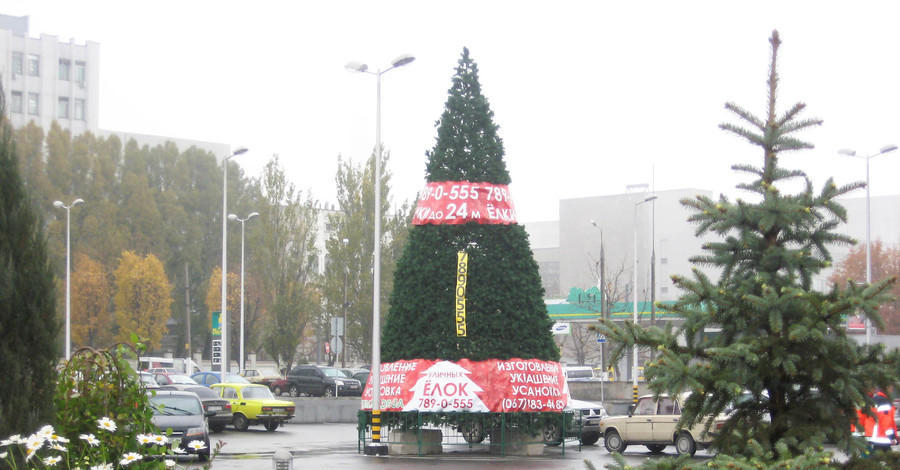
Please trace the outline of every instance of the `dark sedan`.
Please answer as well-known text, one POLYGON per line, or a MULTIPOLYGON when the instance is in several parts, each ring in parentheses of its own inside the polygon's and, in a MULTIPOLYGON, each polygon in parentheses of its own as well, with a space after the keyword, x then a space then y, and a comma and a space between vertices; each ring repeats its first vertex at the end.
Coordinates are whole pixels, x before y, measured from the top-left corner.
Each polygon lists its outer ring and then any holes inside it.
POLYGON ((210 453, 210 442, 207 418, 213 416, 214 412, 205 412, 199 397, 195 393, 173 390, 156 390, 150 393, 150 402, 153 412, 152 422, 164 435, 171 431, 169 436, 171 448, 179 448, 189 454, 196 454, 201 461, 209 460, 210 453))

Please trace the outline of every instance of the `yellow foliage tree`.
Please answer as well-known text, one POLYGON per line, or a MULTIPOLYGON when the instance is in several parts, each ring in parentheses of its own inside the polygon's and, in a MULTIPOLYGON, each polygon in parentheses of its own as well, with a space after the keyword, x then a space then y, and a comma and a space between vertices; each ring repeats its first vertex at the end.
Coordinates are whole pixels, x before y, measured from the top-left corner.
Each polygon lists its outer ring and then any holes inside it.
MULTIPOLYGON (((228 315, 227 336, 229 340, 228 349, 228 354, 233 361, 239 353, 240 317, 240 279, 238 275, 233 272, 229 272, 227 278, 227 289, 226 304, 228 315)), ((206 304, 208 308, 207 320, 207 324, 211 326, 212 316, 212 311, 221 311, 221 299, 222 271, 220 265, 214 268, 209 280, 206 296, 206 304)))
POLYGON ((116 340, 130 343, 130 334, 134 333, 143 338, 147 338, 151 350, 158 349, 162 338, 166 330, 166 322, 171 316, 172 286, 167 279, 163 265, 152 253, 143 257, 131 251, 124 251, 119 261, 119 266, 115 272, 116 293, 115 298, 115 315, 119 330, 116 340))
POLYGON ((82 254, 75 259, 74 268, 72 273, 71 304, 71 329, 72 343, 75 348, 86 346, 97 348, 105 348, 111 345, 114 333, 113 326, 113 315, 110 309, 110 302, 112 289, 107 271, 102 264, 82 254))

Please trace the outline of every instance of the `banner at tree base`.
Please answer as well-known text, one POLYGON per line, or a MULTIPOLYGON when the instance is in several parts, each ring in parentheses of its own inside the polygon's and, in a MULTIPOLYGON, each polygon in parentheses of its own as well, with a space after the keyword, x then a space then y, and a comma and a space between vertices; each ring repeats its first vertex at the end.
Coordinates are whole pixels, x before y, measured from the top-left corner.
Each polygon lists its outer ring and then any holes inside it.
MULTIPOLYGON (((380 370, 380 409, 384 411, 463 412, 562 412, 568 401, 568 389, 560 363, 528 359, 472 361, 464 359, 456 362, 437 360, 406 360, 382 364, 380 370)), ((372 410, 372 377, 371 373, 361 399, 361 410, 372 410)))

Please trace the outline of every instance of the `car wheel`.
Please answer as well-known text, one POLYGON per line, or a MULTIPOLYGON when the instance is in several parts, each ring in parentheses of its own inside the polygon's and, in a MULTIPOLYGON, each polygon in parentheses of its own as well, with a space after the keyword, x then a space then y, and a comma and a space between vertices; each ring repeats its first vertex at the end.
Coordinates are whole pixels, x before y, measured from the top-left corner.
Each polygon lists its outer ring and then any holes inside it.
POLYGON ((280 386, 274 386, 273 388, 272 386, 272 391, 275 396, 281 396, 283 392, 283 391, 280 386))
POLYGON ((600 437, 600 432, 591 432, 589 433, 582 434, 581 441, 582 445, 593 445, 597 443, 600 437))
POLYGON ((326 386, 323 391, 322 396, 327 397, 334 397, 335 395, 335 391, 333 387, 327 386, 326 386))
POLYGON ((276 430, 279 426, 280 422, 276 420, 271 420, 266 422, 265 423, 264 425, 267 430, 271 432, 276 430))
POLYGON ((300 391, 298 386, 296 385, 290 385, 289 390, 289 395, 292 397, 297 397, 300 395, 300 391))
POLYGON ((676 450, 679 455, 687 454, 691 456, 695 455, 696 449, 696 444, 694 440, 690 434, 686 432, 682 432, 676 437, 675 444, 676 450))
POLYGON ((233 418, 233 424, 236 430, 241 431, 246 431, 249 427, 249 420, 242 414, 235 414, 233 418))
POLYGON ((549 423, 544 426, 543 432, 543 440, 545 445, 552 446, 556 446, 560 445, 562 438, 562 431, 557 423, 549 423))
POLYGON ((608 452, 613 453, 620 453, 624 452, 627 446, 619 434, 616 430, 611 430, 606 433, 605 440, 605 446, 608 452))
POLYGON ((646 446, 652 454, 661 454, 664 450, 666 446, 667 445, 659 444, 651 444, 653 445, 648 445, 646 446))
POLYGON ((459 430, 466 442, 470 444, 475 444, 483 442, 485 438, 485 435, 483 429, 483 425, 481 421, 472 421, 463 423, 459 426, 459 430))
POLYGON ((225 430, 226 426, 225 424, 216 424, 214 425, 210 425, 210 428, 212 432, 219 433, 223 432, 225 430))

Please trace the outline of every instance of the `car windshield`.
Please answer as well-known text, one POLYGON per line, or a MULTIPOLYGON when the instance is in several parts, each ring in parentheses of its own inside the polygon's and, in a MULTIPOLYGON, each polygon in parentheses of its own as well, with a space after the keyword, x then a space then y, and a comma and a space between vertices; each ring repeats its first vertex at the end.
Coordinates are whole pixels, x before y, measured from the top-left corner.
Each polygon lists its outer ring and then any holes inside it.
POLYGON ((242 391, 243 398, 248 399, 274 399, 274 397, 270 390, 266 387, 245 387, 242 391))
POLYGON ((151 403, 154 415, 197 415, 202 413, 202 408, 200 402, 196 397, 186 396, 178 396, 158 395, 150 398, 151 403))
POLYGON ((169 375, 170 381, 175 384, 197 384, 197 382, 191 378, 187 376, 181 375, 169 375))
POLYGON ((328 377, 346 378, 346 377, 339 369, 335 368, 323 367, 321 369, 327 378, 328 377))
POLYGON ((235 374, 229 374, 225 377, 227 377, 227 382, 230 383, 251 383, 243 377, 239 375, 235 374))

